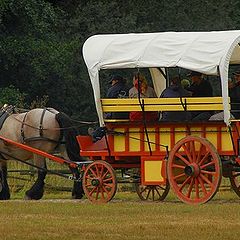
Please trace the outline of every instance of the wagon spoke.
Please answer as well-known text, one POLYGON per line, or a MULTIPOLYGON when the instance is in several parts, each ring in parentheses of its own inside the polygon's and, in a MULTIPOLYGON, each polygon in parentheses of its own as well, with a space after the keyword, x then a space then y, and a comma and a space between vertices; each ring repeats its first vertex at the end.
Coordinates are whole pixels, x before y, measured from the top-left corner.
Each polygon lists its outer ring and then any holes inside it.
POLYGON ((186 177, 188 178, 184 181, 179 189, 179 190, 181 193, 184 187, 185 187, 188 182, 189 184, 190 179, 191 181, 191 176, 188 176, 190 177, 186 177))
POLYGON ((179 158, 187 165, 191 164, 190 163, 189 161, 180 154, 178 153, 176 153, 175 156, 179 158))
POLYGON ((198 177, 198 180, 200 184, 202 190, 205 195, 207 195, 207 191, 205 187, 202 179, 200 178, 202 177, 198 177))
POLYGON ((214 186, 212 182, 210 182, 208 178, 206 178, 201 172, 200 174, 200 178, 203 178, 201 179, 212 187, 214 186))
POLYGON ((176 168, 185 169, 185 166, 176 164, 173 164, 172 167, 176 168))
POLYGON ((194 141, 191 141, 190 144, 190 152, 192 156, 192 161, 195 162, 196 162, 196 151, 194 141))
POLYGON ((96 185, 89 193, 90 196, 92 196, 92 195, 98 187, 96 185))
POLYGON ((182 146, 187 156, 188 156, 189 162, 193 162, 191 154, 189 151, 189 150, 185 145, 184 143, 182 146))
POLYGON ((152 198, 154 202, 155 199, 154 188, 152 188, 152 198))
POLYGON ((102 199, 105 199, 103 188, 99 188, 101 189, 101 193, 102 199))
POLYGON ((92 175, 94 175, 94 177, 98 177, 97 176, 93 169, 92 168, 88 169, 91 171, 92 175))
POLYGON ((147 186, 144 186, 142 190, 140 191, 140 195, 141 194, 147 190, 147 186))
POLYGON ((99 187, 97 187, 97 190, 95 199, 97 200, 99 195, 99 187))
POLYGON ((181 173, 183 174, 176 175, 174 178, 174 180, 175 180, 184 176, 185 176, 185 173, 181 173))
POLYGON ((100 166, 96 165, 96 174, 99 178, 99 167, 100 166))
POLYGON ((196 161, 196 163, 199 163, 200 160, 202 155, 202 151, 203 151, 205 147, 201 142, 201 144, 198 154, 196 161))
POLYGON ((157 186, 155 189, 157 194, 158 194, 159 197, 161 197, 161 195, 158 189, 157 190, 157 186))
POLYGON ((150 194, 151 189, 149 189, 148 186, 146 190, 148 191, 147 194, 146 199, 148 199, 150 194))
POLYGON ((216 164, 214 162, 210 162, 206 164, 205 164, 199 167, 202 169, 203 169, 209 166, 214 165, 216 164))
POLYGON ((201 173, 213 176, 217 175, 216 174, 216 172, 212 172, 204 170, 201 170, 201 173))
POLYGON ((113 184, 111 183, 104 183, 103 186, 111 188, 113 187, 113 184))
POLYGON ((196 198, 199 199, 199 186, 198 185, 199 183, 197 178, 195 178, 195 186, 196 198))
POLYGON ((210 154, 210 151, 207 151, 203 158, 202 158, 198 164, 201 165, 202 165, 207 158, 210 154))
POLYGON ((100 175, 98 176, 102 177, 104 170, 103 164, 102 166, 101 164, 101 168, 100 175))
POLYGON ((106 182, 108 182, 113 180, 113 177, 108 177, 110 178, 103 179, 104 184, 106 182))
POLYGON ((190 198, 193 186, 194 180, 192 177, 191 180, 188 191, 187 196, 189 198, 190 198))
POLYGON ((88 175, 85 177, 89 180, 91 180, 95 178, 95 177, 88 175))
POLYGON ((106 171, 102 177, 103 180, 109 172, 107 169, 106 171))

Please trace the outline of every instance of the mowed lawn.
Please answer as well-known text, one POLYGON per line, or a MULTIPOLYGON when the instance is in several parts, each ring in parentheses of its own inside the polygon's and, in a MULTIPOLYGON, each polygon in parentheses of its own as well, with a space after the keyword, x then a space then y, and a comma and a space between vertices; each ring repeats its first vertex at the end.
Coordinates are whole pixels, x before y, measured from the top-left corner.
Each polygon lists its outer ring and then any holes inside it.
POLYGON ((41 239, 56 239, 61 240, 86 239, 90 240, 95 239, 113 240, 124 239, 157 239, 161 240, 170 239, 204 239, 219 240, 226 239, 230 240, 234 239, 239 240, 240 236, 240 200, 233 192, 223 192, 218 194, 213 200, 206 204, 198 206, 191 206, 180 202, 171 194, 167 197, 166 201, 159 203, 151 203, 141 202, 137 197, 135 193, 117 193, 113 201, 107 204, 99 205, 93 205, 87 199, 79 200, 71 200, 69 195, 60 195, 56 197, 50 194, 46 194, 44 199, 39 201, 24 201, 17 199, 0 202, 0 240, 10 239, 15 240, 19 239, 24 240, 32 239, 36 240, 41 239))

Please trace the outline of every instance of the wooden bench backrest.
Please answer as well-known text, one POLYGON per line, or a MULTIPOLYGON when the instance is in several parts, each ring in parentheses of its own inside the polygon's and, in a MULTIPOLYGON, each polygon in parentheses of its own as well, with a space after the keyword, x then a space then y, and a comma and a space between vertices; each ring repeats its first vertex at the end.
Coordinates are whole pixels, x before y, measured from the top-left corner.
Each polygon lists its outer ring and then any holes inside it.
MULTIPOLYGON (((183 110, 192 111, 202 111, 211 110, 221 111, 223 110, 222 97, 201 97, 196 98, 190 97, 185 97, 181 99, 179 98, 147 98, 141 99, 141 102, 144 106, 144 111, 185 111, 183 110)), ((104 112, 124 112, 139 111, 143 111, 140 105, 138 99, 101 99, 102 107, 104 112)))

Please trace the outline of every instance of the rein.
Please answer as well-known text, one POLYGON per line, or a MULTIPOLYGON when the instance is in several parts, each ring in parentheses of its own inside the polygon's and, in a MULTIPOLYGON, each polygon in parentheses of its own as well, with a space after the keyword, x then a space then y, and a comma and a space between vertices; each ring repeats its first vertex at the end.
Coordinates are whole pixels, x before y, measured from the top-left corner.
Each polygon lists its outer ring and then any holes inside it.
MULTIPOLYGON (((87 121, 83 121, 79 120, 71 119, 72 122, 80 123, 82 125, 74 125, 70 127, 68 127, 62 128, 63 127, 55 128, 41 128, 43 130, 41 131, 46 130, 65 130, 74 128, 78 128, 83 125, 94 125, 98 123, 98 121, 89 122, 87 121)), ((12 116, 15 120, 31 128, 39 130, 41 129, 37 127, 35 127, 29 124, 25 123, 25 122, 18 119, 13 116, 12 116)), ((21 109, 19 110, 24 110, 23 114, 25 111, 27 115, 28 111, 30 111, 29 109, 21 109)), ((51 112, 50 109, 52 108, 43 108, 51 112)), ((8 113, 10 117, 11 114, 12 113, 8 113)), ((21 113, 17 112, 18 113, 20 114, 21 113)), ((17 109, 19 109, 18 107, 17 109)))

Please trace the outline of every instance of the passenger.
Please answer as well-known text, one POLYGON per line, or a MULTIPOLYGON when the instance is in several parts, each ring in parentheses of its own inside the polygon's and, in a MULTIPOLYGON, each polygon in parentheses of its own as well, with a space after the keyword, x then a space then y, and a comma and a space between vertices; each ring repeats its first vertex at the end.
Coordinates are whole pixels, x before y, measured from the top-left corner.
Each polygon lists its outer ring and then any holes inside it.
POLYGON ((138 98, 138 90, 140 90, 140 97, 143 98, 156 98, 157 96, 153 88, 149 86, 148 86, 146 78, 141 74, 137 74, 139 73, 135 74, 134 73, 133 82, 133 86, 129 91, 129 97, 132 98, 138 98), (140 86, 138 86, 138 81, 140 84, 140 86), (139 81, 138 79, 139 77, 139 81))
POLYGON ((237 72, 233 73, 234 77, 234 81, 230 81, 229 84, 229 93, 231 104, 232 115, 237 119, 240 119, 240 71, 235 71, 237 72))
MULTIPOLYGON (((127 98, 128 96, 128 91, 129 91, 126 85, 126 79, 125 79, 121 76, 117 74, 115 76, 114 74, 109 82, 110 85, 111 83, 111 87, 108 90, 107 94, 107 98, 127 98)), ((129 118, 129 114, 126 112, 115 112, 111 113, 106 113, 104 117, 108 119, 112 118, 115 119, 127 119, 129 118)))
MULTIPOLYGON (((230 79, 228 83, 229 93, 231 104, 231 119, 239 119, 240 117, 240 71, 237 71, 233 73, 234 77, 234 81, 230 79)), ((224 115, 223 111, 222 111, 211 116, 209 120, 212 121, 217 121, 224 120, 224 115)))
MULTIPOLYGON (((133 80, 133 86, 129 91, 129 97, 132 98, 138 98, 140 95, 140 98, 156 98, 157 96, 153 88, 149 86, 148 86, 146 78, 141 74, 138 73, 134 75, 133 80)), ((144 113, 144 116, 142 110, 139 112, 130 112, 130 113, 129 117, 131 121, 139 121, 144 119, 145 116, 145 118, 146 121, 154 121, 158 120, 158 112, 151 112, 149 111, 144 113)))
MULTIPOLYGON (((195 71, 192 71, 189 76, 191 77, 192 83, 188 89, 186 89, 192 93, 192 97, 212 97, 213 95, 213 90, 211 85, 208 81, 203 79, 203 74, 195 71)), ((192 113, 192 120, 195 121, 201 121, 208 120, 211 116, 214 113, 211 111, 195 111, 193 112, 192 113)))
POLYGON ((107 98, 123 98, 128 97, 128 88, 126 86, 126 79, 125 79, 121 76, 117 74, 118 75, 113 75, 110 81, 109 80, 109 84, 111 84, 111 86, 108 90, 107 94, 107 98))
MULTIPOLYGON (((176 98, 187 97, 191 96, 191 93, 183 88, 182 85, 182 80, 180 83, 180 80, 178 76, 177 76, 173 78, 170 83, 170 86, 165 89, 160 96, 160 98, 176 98)), ((162 116, 160 120, 165 121, 179 121, 190 120, 191 118, 191 114, 190 112, 182 111, 184 112, 174 111, 164 111, 163 113, 162 111, 162 116)))
POLYGON ((190 81, 187 79, 182 79, 181 81, 181 85, 184 89, 188 89, 190 86, 190 81))

